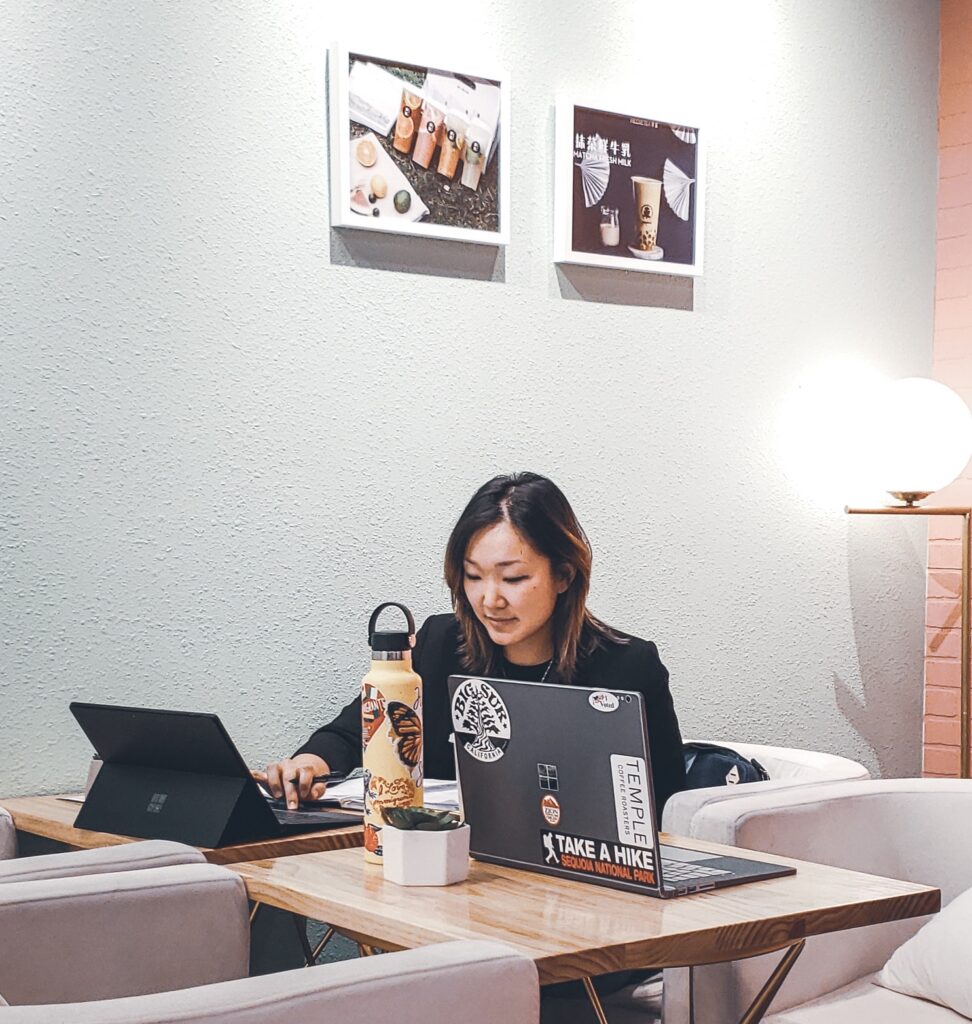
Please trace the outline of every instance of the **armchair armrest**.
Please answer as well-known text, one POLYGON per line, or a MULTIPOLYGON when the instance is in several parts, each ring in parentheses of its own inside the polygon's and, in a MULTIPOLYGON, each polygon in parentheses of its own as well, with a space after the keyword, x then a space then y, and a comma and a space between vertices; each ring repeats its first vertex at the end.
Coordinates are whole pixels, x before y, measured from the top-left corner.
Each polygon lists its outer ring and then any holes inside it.
MULTIPOLYGON (((0 883, 27 881, 94 874, 120 872, 194 863, 206 863, 205 858, 197 849, 175 842, 151 840, 93 849, 65 852, 7 861, 0 859, 0 883)), ((2 822, 0 822, 0 843, 2 843, 2 822)))
MULTIPOLYGON (((461 941, 241 980, 178 992, 59 1007, 64 1019, 76 1024, 169 1024, 176 1019, 181 1024, 319 1024, 324 1021, 393 1021, 397 1024, 426 1024, 430 1021, 460 1020, 465 1024, 537 1024, 539 1017, 539 990, 536 968, 530 959, 496 942, 461 941)), ((33 1006, 0 1010, 4 1024, 51 1024, 50 1007, 33 1006)))
POLYGON ((15 857, 17 849, 16 832, 11 815, 4 809, 0 807, 0 862, 15 857))
POLYGON ((712 804, 727 800, 833 781, 860 781, 869 779, 869 772, 859 763, 840 756, 818 751, 737 742, 732 740, 717 739, 704 741, 732 748, 744 756, 758 760, 769 772, 770 780, 731 786, 717 786, 683 790, 672 795, 665 805, 662 822, 663 831, 689 837, 703 838, 706 811, 712 804))
POLYGON ((0 885, 0 993, 11 1005, 80 1002, 176 989, 244 977, 248 971, 249 935, 247 902, 242 880, 230 870, 207 864, 190 864, 142 870, 11 882, 0 885))

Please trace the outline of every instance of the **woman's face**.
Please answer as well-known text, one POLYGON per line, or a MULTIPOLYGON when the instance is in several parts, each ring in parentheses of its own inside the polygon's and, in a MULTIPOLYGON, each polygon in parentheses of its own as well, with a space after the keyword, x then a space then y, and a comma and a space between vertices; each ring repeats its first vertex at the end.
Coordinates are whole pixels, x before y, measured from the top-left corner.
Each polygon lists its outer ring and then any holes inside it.
POLYGON ((501 521, 476 533, 468 545, 464 562, 464 590, 470 605, 494 643, 504 648, 504 655, 514 664, 537 664, 552 657, 552 616, 558 595, 567 589, 568 583, 555 573, 549 559, 537 552, 509 522, 501 521))

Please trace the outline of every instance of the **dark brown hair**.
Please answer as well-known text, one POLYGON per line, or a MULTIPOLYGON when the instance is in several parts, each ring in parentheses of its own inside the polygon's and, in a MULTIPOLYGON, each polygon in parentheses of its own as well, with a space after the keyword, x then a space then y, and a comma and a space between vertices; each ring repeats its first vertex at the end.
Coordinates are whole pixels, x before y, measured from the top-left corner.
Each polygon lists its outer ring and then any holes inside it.
POLYGON ((550 561, 553 571, 570 580, 567 590, 558 596, 552 618, 554 674, 563 683, 572 681, 579 657, 588 654, 606 640, 623 643, 622 637, 587 611, 586 601, 590 583, 592 556, 590 544, 563 492, 549 479, 532 472, 496 476, 477 490, 456 522, 448 541, 445 556, 445 576, 462 635, 460 654, 467 670, 488 675, 497 673, 501 655, 469 603, 464 586, 464 562, 471 539, 480 531, 503 521, 509 522, 535 550, 550 561))

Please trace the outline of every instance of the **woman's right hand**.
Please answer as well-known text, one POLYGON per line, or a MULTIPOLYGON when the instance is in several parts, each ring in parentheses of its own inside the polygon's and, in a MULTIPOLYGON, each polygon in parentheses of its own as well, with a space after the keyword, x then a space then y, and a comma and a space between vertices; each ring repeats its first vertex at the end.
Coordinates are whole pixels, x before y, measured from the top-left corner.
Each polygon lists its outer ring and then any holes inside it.
POLYGON ((265 771, 251 771, 252 776, 259 782, 265 785, 273 797, 284 800, 288 808, 296 809, 301 801, 321 799, 326 790, 327 783, 323 781, 315 782, 315 777, 330 775, 329 765, 321 758, 312 754, 301 754, 294 757, 269 764, 265 771))

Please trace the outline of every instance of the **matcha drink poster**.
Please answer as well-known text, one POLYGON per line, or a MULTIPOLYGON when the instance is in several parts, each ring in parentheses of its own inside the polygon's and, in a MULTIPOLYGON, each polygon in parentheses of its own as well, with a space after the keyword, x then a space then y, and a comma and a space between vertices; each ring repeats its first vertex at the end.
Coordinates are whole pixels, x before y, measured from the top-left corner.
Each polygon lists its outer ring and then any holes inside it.
POLYGON ((330 103, 331 223, 336 227, 399 233, 494 245, 507 244, 509 229, 508 204, 508 80, 495 73, 473 73, 468 67, 445 69, 395 55, 378 56, 334 46, 329 53, 330 103))
POLYGON ((704 138, 696 120, 675 120, 644 114, 617 113, 564 100, 557 106, 555 186, 555 261, 679 275, 698 275, 702 273, 704 138))

